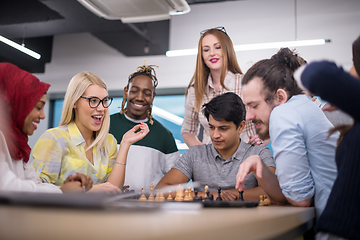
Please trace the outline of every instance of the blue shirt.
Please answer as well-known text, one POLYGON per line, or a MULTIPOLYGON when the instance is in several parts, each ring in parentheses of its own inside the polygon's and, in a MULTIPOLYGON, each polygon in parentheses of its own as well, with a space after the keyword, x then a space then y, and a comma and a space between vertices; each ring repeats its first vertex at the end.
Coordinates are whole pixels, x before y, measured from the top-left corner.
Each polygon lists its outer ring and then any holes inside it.
POLYGON ((324 114, 306 95, 295 95, 289 99, 286 103, 275 107, 271 113, 269 127, 276 166, 276 172, 283 194, 288 198, 297 202, 305 200, 314 197, 316 213, 316 218, 319 218, 327 202, 332 187, 337 174, 335 159, 336 142, 339 136, 338 133, 331 135, 327 140, 328 134, 328 130, 333 127, 324 114))

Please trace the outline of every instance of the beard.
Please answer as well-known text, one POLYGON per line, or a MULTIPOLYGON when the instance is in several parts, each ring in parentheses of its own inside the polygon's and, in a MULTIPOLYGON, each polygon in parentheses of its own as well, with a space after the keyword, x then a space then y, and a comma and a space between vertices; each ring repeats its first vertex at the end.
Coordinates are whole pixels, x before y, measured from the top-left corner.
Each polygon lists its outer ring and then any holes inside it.
POLYGON ((257 119, 255 119, 252 121, 255 125, 257 123, 261 123, 266 127, 261 133, 261 129, 257 128, 256 129, 256 133, 259 137, 261 140, 265 140, 270 139, 269 130, 269 124, 257 119))

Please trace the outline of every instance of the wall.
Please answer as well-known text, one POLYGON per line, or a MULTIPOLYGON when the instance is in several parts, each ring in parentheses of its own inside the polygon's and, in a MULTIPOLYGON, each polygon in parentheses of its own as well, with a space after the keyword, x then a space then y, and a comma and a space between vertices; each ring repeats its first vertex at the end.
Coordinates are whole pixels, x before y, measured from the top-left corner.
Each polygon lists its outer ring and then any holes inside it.
MULTIPOLYGON (((155 64, 160 66, 157 72, 159 83, 158 88, 186 87, 194 71, 196 56, 169 58, 165 56, 127 57, 106 45, 88 33, 78 33, 80 34, 61 35, 55 36, 54 41, 52 60, 46 67, 46 73, 36 75, 42 80, 48 82, 52 85, 48 93, 65 92, 68 83, 72 76, 81 71, 90 71, 102 77, 107 83, 110 90, 120 90, 126 85, 128 75, 136 70, 137 66, 142 65, 145 58, 148 64, 155 64)), ((233 1, 218 3, 192 5, 190 14, 172 17, 170 32, 170 49, 196 48, 200 31, 217 26, 224 26, 235 45, 240 44, 295 40, 295 24, 294 1, 284 0, 251 0, 247 1, 233 1)), ((360 8, 360 0, 297 0, 297 39, 301 40, 322 38, 331 39, 331 43, 319 46, 297 48, 299 54, 309 61, 321 59, 333 60, 347 69, 351 68, 352 63, 351 43, 359 36, 360 8)), ((261 59, 271 57, 277 50, 259 50, 236 53, 241 68, 245 72, 252 64, 261 59)), ((39 129, 30 139, 30 145, 33 146, 38 138, 47 128, 46 120, 39 125, 39 129)))

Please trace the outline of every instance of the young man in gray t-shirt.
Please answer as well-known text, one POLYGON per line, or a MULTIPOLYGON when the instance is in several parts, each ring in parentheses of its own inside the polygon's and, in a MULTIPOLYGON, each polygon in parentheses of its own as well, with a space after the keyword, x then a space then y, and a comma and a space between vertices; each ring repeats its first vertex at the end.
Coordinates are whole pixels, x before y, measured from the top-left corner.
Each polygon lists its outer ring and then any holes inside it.
MULTIPOLYGON (((271 152, 265 147, 258 145, 254 146, 241 141, 240 135, 244 128, 245 124, 245 107, 240 97, 233 93, 229 92, 214 98, 208 103, 204 105, 203 111, 209 123, 210 133, 212 144, 204 145, 199 145, 191 147, 183 154, 173 168, 161 179, 156 188, 162 188, 171 185, 175 185, 188 182, 190 179, 200 183, 199 196, 203 196, 204 186, 208 185, 210 191, 216 199, 217 195, 217 189, 219 185, 223 190, 220 196, 226 201, 237 200, 239 197, 239 192, 235 189, 236 175, 240 164, 251 155, 258 155, 271 171, 275 173, 275 164, 271 152)), ((260 195, 265 195, 265 191, 258 184, 257 180, 251 172, 244 182, 246 188, 243 195, 245 201, 258 201, 260 195)))

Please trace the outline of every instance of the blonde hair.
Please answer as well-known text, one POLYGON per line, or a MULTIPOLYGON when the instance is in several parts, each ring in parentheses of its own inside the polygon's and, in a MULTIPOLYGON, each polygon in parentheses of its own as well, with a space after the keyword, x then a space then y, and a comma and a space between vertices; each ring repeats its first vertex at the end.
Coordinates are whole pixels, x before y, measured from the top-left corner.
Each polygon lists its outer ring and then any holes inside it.
POLYGON ((226 89, 224 82, 227 71, 242 74, 239 64, 238 64, 232 41, 226 33, 218 29, 209 29, 200 37, 198 45, 198 51, 195 72, 188 86, 186 92, 186 96, 190 87, 194 87, 195 93, 195 110, 199 112, 201 105, 204 96, 207 83, 210 72, 210 69, 206 65, 203 59, 202 52, 202 41, 205 36, 210 34, 215 36, 218 40, 220 44, 222 51, 223 63, 220 78, 220 83, 222 87, 226 89))
MULTIPOLYGON (((107 90, 107 87, 104 81, 99 77, 92 73, 88 72, 80 72, 73 77, 70 82, 67 89, 64 100, 61 119, 59 126, 64 126, 69 124, 75 121, 75 111, 73 107, 74 105, 83 94, 90 85, 97 85, 107 90)), ((93 142, 86 150, 90 149, 95 146, 98 146, 99 151, 105 155, 105 157, 109 157, 109 152, 107 140, 108 132, 109 134, 110 118, 109 111, 106 111, 104 115, 103 121, 101 127, 99 131, 93 132, 95 140, 93 142)))

